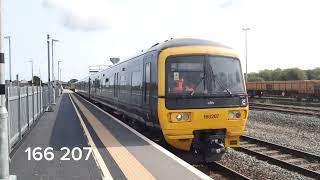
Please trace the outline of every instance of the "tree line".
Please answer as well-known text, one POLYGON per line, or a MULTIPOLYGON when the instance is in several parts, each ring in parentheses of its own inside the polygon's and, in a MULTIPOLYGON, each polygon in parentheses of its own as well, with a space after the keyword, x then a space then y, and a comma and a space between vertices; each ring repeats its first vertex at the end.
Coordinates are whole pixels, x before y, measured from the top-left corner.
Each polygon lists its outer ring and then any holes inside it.
POLYGON ((253 72, 254 73, 248 73, 248 82, 257 81, 278 81, 297 80, 320 80, 320 67, 308 70, 304 70, 297 68, 282 69, 278 68, 273 70, 267 70, 269 69, 262 70, 257 73, 253 72))

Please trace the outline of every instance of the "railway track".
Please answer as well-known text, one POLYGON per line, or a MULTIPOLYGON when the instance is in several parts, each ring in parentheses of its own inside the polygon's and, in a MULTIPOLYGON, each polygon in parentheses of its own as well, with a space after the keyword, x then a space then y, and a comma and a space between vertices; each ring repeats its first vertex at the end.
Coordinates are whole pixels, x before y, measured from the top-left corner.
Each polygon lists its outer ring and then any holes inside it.
MULTIPOLYGON (((208 172, 203 172, 210 176, 210 172, 214 172, 219 175, 221 175, 225 178, 227 179, 244 180, 249 180, 251 179, 234 170, 225 166, 220 163, 216 162, 214 162, 210 163, 200 164, 201 165, 205 167, 210 171, 208 172)), ((140 131, 141 130, 136 128, 138 127, 133 127, 131 124, 130 126, 156 143, 161 146, 173 153, 177 156, 181 158, 181 154, 179 153, 171 147, 167 146, 169 145, 164 142, 164 139, 160 139, 152 137, 152 135, 148 133, 140 131)), ((120 117, 112 111, 109 111, 105 110, 113 115, 118 118, 121 119, 121 117, 120 117)), ((192 166, 194 166, 200 170, 202 169, 197 167, 199 164, 195 164, 192 166)), ((98 104, 102 109, 104 107, 98 104)), ((190 162, 189 162, 186 160, 189 164, 194 164, 190 162)))
POLYGON ((220 163, 216 162, 206 164, 206 165, 211 171, 216 172, 217 172, 227 178, 241 180, 249 180, 251 179, 247 177, 236 171, 225 166, 220 163))
MULTIPOLYGON (((185 161, 209 176, 215 180, 215 176, 222 177, 224 177, 222 179, 242 180, 250 180, 250 178, 233 169, 226 166, 218 162, 203 163, 199 162, 195 163, 192 159, 185 159, 183 155, 181 152, 174 149, 164 142, 164 140, 162 141, 155 140, 155 139, 144 133, 144 135, 145 135, 159 145, 168 150, 185 161)), ((216 178, 219 179, 221 178, 216 178)))
POLYGON ((262 103, 250 102, 249 105, 250 109, 257 110, 265 110, 281 112, 285 113, 296 114, 320 117, 320 108, 315 108, 296 106, 284 105, 270 104, 262 103))
POLYGON ((284 98, 278 97, 274 98, 270 97, 262 97, 260 98, 249 98, 250 103, 251 102, 268 103, 283 105, 290 105, 306 107, 320 107, 320 101, 298 101, 297 99, 293 98, 284 98))
POLYGON ((236 149, 250 155, 256 156, 259 159, 267 161, 271 164, 274 164, 288 170, 296 172, 301 174, 305 176, 317 179, 320 179, 320 156, 309 153, 303 151, 297 150, 279 145, 261 140, 252 137, 246 136, 241 137, 241 147, 236 149))

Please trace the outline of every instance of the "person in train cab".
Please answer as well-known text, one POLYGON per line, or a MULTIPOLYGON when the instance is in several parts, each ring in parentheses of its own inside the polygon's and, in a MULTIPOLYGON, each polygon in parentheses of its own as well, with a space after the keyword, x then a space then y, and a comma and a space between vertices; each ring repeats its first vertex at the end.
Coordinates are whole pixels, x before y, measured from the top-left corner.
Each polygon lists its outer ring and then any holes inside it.
POLYGON ((192 85, 188 86, 186 86, 185 91, 188 93, 190 93, 194 91, 194 89, 192 85))
POLYGON ((190 81, 187 82, 189 83, 184 83, 185 87, 185 91, 186 93, 190 93, 194 91, 195 85, 195 84, 190 81))
POLYGON ((183 78, 181 79, 180 79, 176 81, 176 85, 175 90, 174 88, 175 93, 184 93, 182 92, 190 93, 194 91, 194 84, 190 83, 192 82, 186 83, 188 82, 183 79, 183 78))
POLYGON ((176 87, 174 88, 174 92, 177 93, 182 93, 184 89, 183 87, 184 79, 180 79, 176 81, 176 87))

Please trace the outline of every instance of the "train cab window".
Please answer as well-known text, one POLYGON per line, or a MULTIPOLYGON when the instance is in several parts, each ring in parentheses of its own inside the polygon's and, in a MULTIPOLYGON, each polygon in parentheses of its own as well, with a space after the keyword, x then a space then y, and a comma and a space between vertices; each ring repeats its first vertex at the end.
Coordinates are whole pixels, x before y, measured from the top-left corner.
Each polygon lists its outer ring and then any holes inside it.
POLYGON ((218 95, 224 95, 229 92, 234 93, 244 93, 244 85, 241 73, 241 68, 239 60, 231 57, 214 56, 204 55, 198 55, 196 56, 185 56, 169 57, 166 61, 166 74, 167 72, 166 92, 169 96, 170 94, 177 95, 179 94, 191 96, 202 95, 208 96, 209 95, 215 96, 218 95))
POLYGON ((244 86, 241 69, 240 61, 237 59, 231 57, 215 56, 208 56, 207 60, 206 69, 206 79, 208 87, 209 93, 216 94, 221 94, 226 93, 226 89, 228 89, 231 93, 236 94, 245 92, 244 86))
POLYGON ((204 87, 205 83, 203 79, 204 79, 204 56, 179 56, 177 57, 171 57, 167 59, 166 69, 167 77, 167 92, 170 94, 184 94, 199 93, 204 92, 204 87))
POLYGON ((150 63, 146 63, 145 66, 145 89, 144 100, 145 104, 149 104, 150 100, 150 96, 151 82, 151 65, 150 63))

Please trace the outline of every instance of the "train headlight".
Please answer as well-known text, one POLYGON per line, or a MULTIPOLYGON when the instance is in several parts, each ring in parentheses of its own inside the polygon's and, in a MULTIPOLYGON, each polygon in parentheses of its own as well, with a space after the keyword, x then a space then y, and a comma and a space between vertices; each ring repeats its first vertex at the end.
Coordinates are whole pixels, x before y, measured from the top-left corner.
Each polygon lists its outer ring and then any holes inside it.
POLYGON ((171 122, 187 122, 191 121, 191 113, 189 112, 182 112, 180 113, 171 113, 171 119, 170 117, 171 122))
POLYGON ((229 119, 241 119, 242 117, 242 113, 239 111, 229 111, 228 118, 229 119))
POLYGON ((242 107, 246 107, 247 105, 247 98, 245 97, 241 98, 240 99, 240 106, 242 107))
POLYGON ((182 120, 187 121, 191 120, 190 119, 190 113, 183 113, 182 116, 182 120))
POLYGON ((183 120, 182 119, 182 115, 181 114, 177 114, 176 116, 176 120, 179 121, 183 120))

